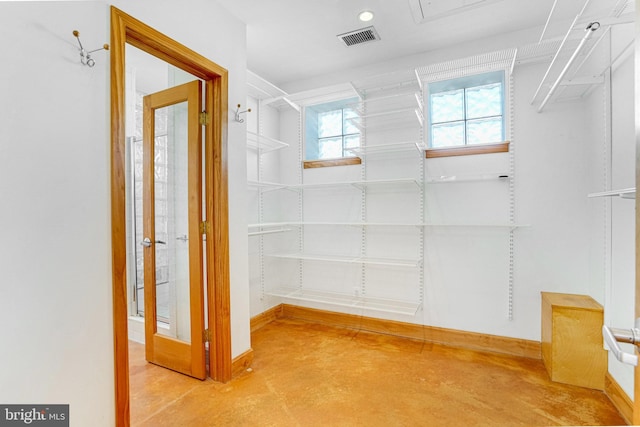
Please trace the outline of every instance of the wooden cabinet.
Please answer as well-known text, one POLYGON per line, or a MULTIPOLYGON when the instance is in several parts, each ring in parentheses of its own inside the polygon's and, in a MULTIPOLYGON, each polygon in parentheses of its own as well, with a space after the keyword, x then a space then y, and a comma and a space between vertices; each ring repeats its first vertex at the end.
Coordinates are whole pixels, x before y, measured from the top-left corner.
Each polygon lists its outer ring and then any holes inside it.
POLYGON ((603 322, 603 307, 589 296, 568 294, 542 292, 542 358, 550 377, 553 381, 596 389, 603 390, 607 364, 606 352, 603 348, 602 328, 603 322))

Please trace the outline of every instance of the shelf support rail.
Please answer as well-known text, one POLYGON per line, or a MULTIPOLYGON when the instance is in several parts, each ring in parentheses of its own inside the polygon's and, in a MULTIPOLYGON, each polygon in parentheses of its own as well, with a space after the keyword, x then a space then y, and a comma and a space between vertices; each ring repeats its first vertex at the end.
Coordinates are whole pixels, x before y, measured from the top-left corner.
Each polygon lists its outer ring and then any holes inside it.
POLYGON ((554 12, 557 5, 558 0, 555 0, 553 4, 549 14, 542 32, 540 38, 537 44, 541 44, 544 38, 544 36, 547 30, 551 20, 551 18, 554 12))
POLYGON ((592 22, 585 28, 585 34, 581 40, 578 46, 563 69, 553 85, 540 105, 537 110, 539 114, 544 108, 557 89, 566 74, 573 63, 584 47, 586 43, 591 37, 593 33, 600 28, 600 24, 597 22, 592 22))

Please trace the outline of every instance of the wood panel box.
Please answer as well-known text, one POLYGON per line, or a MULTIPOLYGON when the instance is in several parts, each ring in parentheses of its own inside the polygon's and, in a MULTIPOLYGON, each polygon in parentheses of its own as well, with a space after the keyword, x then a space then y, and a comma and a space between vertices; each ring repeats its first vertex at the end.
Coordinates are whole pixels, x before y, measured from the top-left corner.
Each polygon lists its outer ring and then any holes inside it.
POLYGON ((557 293, 542 292, 542 330, 541 338, 543 362, 552 381, 581 386, 600 390, 604 389, 605 376, 607 369, 607 354, 603 347, 602 327, 603 323, 603 307, 589 296, 557 293))

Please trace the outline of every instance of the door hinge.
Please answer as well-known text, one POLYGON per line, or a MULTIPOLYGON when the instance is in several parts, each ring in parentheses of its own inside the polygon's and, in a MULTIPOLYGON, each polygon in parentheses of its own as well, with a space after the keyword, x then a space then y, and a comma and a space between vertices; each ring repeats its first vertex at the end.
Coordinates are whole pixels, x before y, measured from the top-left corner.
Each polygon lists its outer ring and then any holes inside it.
POLYGON ((209 114, 205 111, 200 112, 200 116, 199 120, 201 125, 205 125, 205 126, 210 124, 211 118, 209 114))
POLYGON ((211 342, 211 331, 208 329, 204 329, 203 332, 203 341, 206 342, 211 342))
POLYGON ((210 232, 209 222, 204 221, 200 223, 200 227, 199 228, 200 234, 206 234, 210 232))

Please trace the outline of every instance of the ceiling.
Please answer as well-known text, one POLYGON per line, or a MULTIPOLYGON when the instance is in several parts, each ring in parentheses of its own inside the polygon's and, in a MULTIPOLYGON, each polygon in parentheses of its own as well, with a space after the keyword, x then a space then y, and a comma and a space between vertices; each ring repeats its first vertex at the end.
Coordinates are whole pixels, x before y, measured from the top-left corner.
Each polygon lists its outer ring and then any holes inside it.
POLYGON ((530 43, 537 43, 554 4, 556 4, 545 38, 563 36, 572 20, 581 10, 586 1, 591 3, 588 8, 609 8, 618 0, 361 0, 217 0, 247 25, 247 60, 249 69, 274 84, 279 85, 308 80, 320 76, 427 52, 519 30, 532 29, 530 43), (374 26, 382 40, 346 47, 336 35, 370 26, 374 26), (427 13, 456 5, 474 4, 468 8, 463 8, 418 24, 411 9, 422 6, 427 13), (375 13, 373 20, 367 23, 359 22, 357 15, 361 10, 369 10, 375 13))

